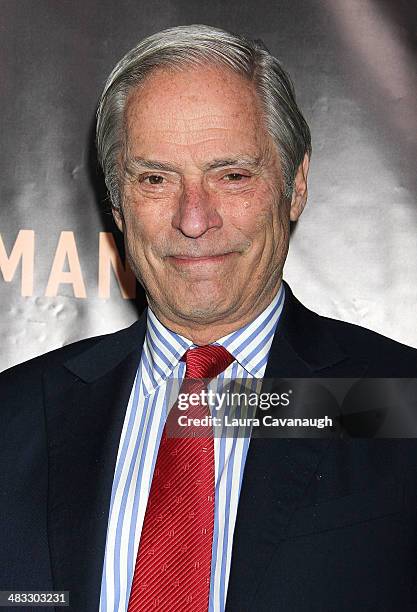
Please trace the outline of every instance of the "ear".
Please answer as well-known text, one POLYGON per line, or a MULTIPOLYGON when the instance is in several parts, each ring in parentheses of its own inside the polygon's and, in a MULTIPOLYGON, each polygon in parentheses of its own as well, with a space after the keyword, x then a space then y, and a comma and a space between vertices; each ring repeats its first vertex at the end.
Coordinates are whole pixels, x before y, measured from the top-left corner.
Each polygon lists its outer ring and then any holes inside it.
POLYGON ((116 224, 119 230, 123 233, 124 231, 124 222, 123 215, 121 209, 117 209, 113 207, 112 210, 113 217, 116 224))
POLYGON ((295 177, 290 209, 290 220, 294 222, 297 221, 303 211, 307 201, 307 178, 309 166, 309 156, 305 154, 303 161, 298 168, 295 177))

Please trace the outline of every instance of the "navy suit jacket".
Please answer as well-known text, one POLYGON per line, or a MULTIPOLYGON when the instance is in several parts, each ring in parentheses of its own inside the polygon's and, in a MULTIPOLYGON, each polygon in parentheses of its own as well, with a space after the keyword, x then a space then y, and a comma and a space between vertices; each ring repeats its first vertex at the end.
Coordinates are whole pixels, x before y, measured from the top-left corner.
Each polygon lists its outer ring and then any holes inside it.
MULTIPOLYGON (((239 502, 226 607, 227 612, 290 612, 415 611, 417 607, 417 447, 416 440, 329 439, 253 439, 250 444, 239 502)), ((125 410, 141 354, 146 324, 146 312, 133 326, 119 332, 78 342, 8 370, 0 376, 0 590, 70 590, 71 611, 92 612, 98 610, 112 480, 125 410)), ((359 327, 322 317, 300 305, 287 286, 285 304, 269 356, 265 377, 417 377, 417 351, 359 327)))

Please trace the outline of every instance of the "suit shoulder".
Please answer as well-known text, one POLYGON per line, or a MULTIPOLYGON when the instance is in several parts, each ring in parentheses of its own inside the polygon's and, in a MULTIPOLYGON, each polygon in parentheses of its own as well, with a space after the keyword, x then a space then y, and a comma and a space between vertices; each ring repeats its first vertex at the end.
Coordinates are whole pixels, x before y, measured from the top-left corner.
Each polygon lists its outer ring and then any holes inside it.
POLYGON ((34 424, 35 417, 43 407, 44 393, 43 376, 48 373, 54 381, 63 364, 76 357, 81 356, 107 338, 114 337, 116 342, 119 335, 126 330, 121 330, 112 334, 102 335, 81 340, 51 351, 5 370, 0 375, 0 424, 3 429, 13 421, 25 422, 34 424))
POLYGON ((0 373, 0 386, 4 386, 9 382, 15 386, 18 381, 27 382, 40 377, 46 371, 57 367, 87 350, 91 348, 105 338, 112 336, 117 336, 122 330, 109 334, 105 334, 84 339, 61 347, 36 357, 7 369, 0 373))
POLYGON ((368 361, 370 365, 370 375, 375 369, 375 374, 385 369, 390 372, 390 376, 417 377, 417 349, 408 346, 368 329, 352 323, 348 323, 319 315, 321 321, 327 328, 339 345, 346 353, 368 361))

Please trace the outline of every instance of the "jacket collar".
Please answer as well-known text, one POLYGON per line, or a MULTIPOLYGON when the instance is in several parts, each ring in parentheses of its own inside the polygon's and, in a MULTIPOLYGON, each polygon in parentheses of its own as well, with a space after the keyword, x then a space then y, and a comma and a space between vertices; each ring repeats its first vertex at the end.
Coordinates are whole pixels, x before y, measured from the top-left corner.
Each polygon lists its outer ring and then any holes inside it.
POLYGON ((288 284, 284 282, 286 294, 286 298, 283 310, 269 355, 265 378, 290 377, 316 377, 320 371, 346 361, 348 357, 331 335, 321 317, 301 304, 293 294, 288 284))
POLYGON ((139 319, 132 325, 115 333, 104 336, 93 346, 82 353, 66 361, 63 366, 83 381, 88 383, 93 382, 105 375, 111 373, 113 369, 119 365, 130 353, 134 352, 141 351, 145 336, 146 328, 147 309, 145 309, 139 319))

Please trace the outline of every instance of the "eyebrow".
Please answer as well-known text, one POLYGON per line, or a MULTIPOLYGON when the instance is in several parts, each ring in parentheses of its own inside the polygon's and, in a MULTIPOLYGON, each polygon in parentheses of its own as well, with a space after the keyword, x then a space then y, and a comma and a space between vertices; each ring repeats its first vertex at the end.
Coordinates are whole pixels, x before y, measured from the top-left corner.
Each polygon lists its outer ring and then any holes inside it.
MULTIPOLYGON (((262 157, 241 156, 231 158, 220 158, 212 160, 203 166, 203 171, 208 171, 224 167, 239 166, 244 166, 258 172, 262 165, 262 157)), ((135 157, 128 160, 127 165, 128 170, 139 167, 145 169, 181 173, 181 168, 172 164, 156 160, 152 160, 140 157, 135 157)))
POLYGON ((254 158, 249 156, 237 156, 239 157, 232 158, 216 159, 210 162, 204 166, 204 170, 208 170, 232 166, 244 166, 251 169, 255 170, 259 170, 262 165, 262 160, 259 156, 254 158))
POLYGON ((133 167, 140 167, 146 169, 153 170, 157 170, 171 172, 179 172, 180 170, 179 168, 171 164, 166 163, 154 160, 150 160, 140 157, 135 157, 128 160, 126 165, 129 169, 133 167))

